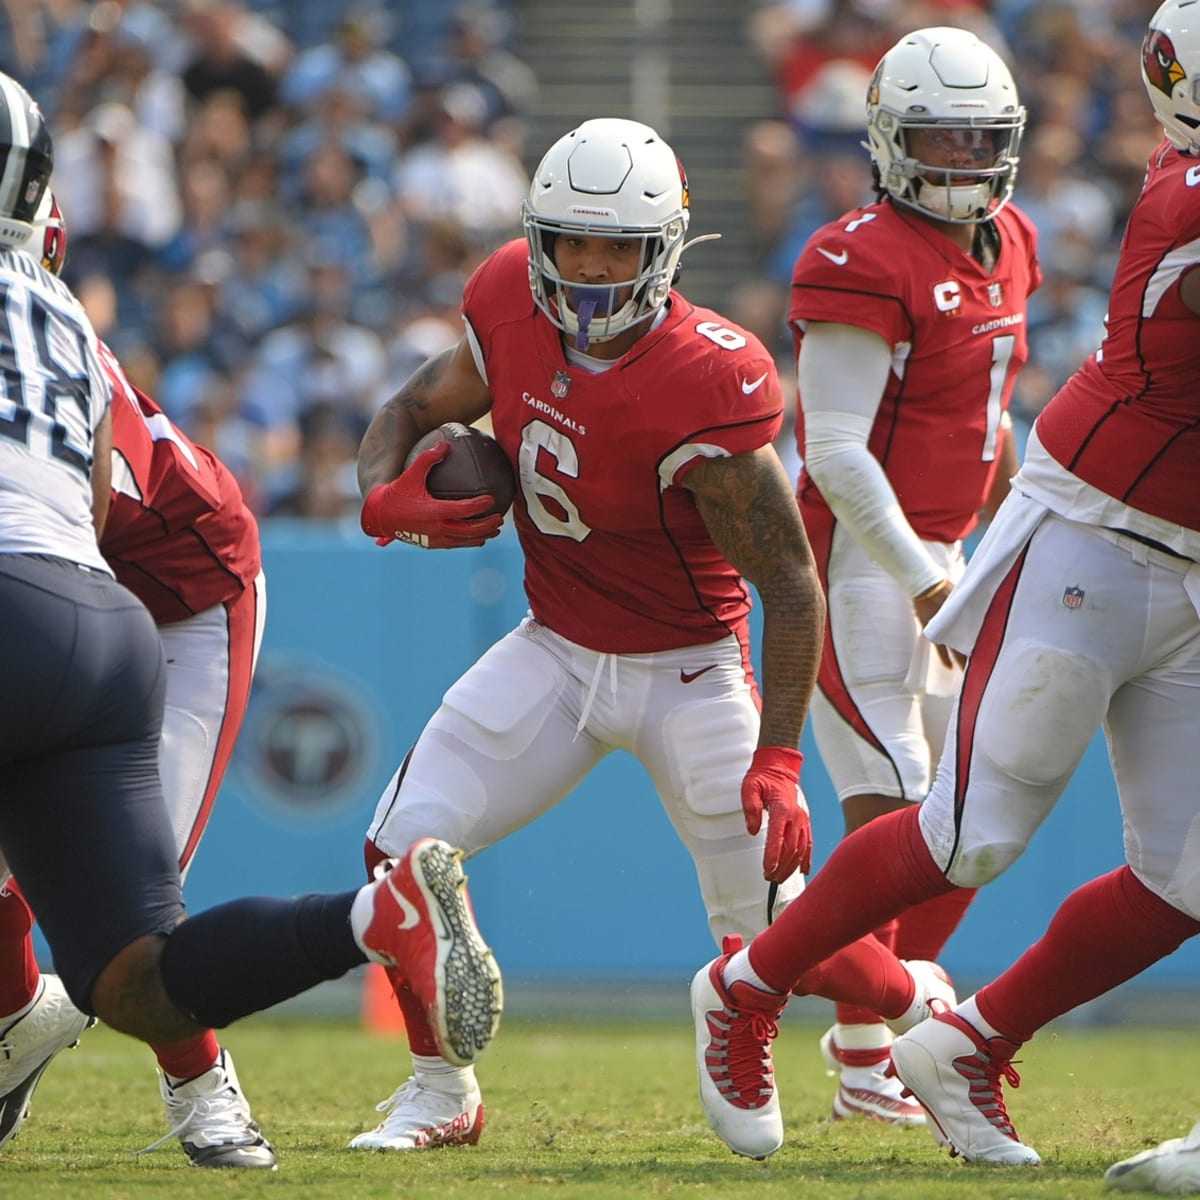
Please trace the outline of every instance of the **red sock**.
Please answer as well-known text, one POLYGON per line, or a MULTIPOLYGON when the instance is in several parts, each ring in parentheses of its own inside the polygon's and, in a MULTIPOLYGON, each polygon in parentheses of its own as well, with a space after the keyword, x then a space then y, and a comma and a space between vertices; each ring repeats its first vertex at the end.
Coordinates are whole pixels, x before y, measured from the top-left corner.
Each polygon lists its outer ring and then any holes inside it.
POLYGON ((976 1001, 983 1018, 1008 1039, 1025 1042, 1050 1021, 1125 982, 1170 953, 1200 930, 1200 923, 1151 893, 1126 865, 1077 889, 1062 903, 1043 937, 1000 977, 977 993, 976 1001))
POLYGON ((912 977, 892 952, 875 937, 868 935, 806 971, 792 990, 797 995, 818 995, 837 1002, 839 1022, 843 1011, 866 1014, 866 1019, 844 1022, 851 1024, 875 1024, 881 1020, 881 1014, 894 1018, 904 1013, 914 1000, 915 987, 912 977))
POLYGON ((934 862, 924 842, 918 823, 919 806, 915 805, 877 817, 842 840, 824 866, 814 874, 804 892, 786 907, 771 927, 756 936, 749 948, 751 966, 762 980, 777 991, 788 992, 804 974, 842 948, 862 938, 911 907, 954 888, 934 862))
POLYGON ((440 1057, 441 1053, 426 1016, 423 1005, 397 971, 388 968, 387 973, 392 983, 405 1023, 409 1047, 412 1054, 421 1056, 440 1057))
MULTIPOLYGON (((881 1019, 878 1011, 852 1003, 835 1003, 835 1018, 838 1023, 844 1025, 862 1025, 877 1024, 881 1019)), ((894 940, 897 928, 897 921, 893 920, 874 931, 874 937, 882 945, 890 950, 894 950, 894 940)), ((836 961, 844 951, 814 969, 819 971, 826 967, 834 967, 836 961)), ((827 988, 841 986, 832 980, 823 984, 827 988)), ((812 992, 828 997, 831 993, 827 990, 812 992)), ((907 980, 908 972, 902 972, 907 980)), ((846 968, 838 968, 838 973, 846 968)))
POLYGON ((23 898, 11 888, 0 893, 0 1016, 6 1016, 16 1012, 30 1003, 36 994, 40 976, 31 937, 32 915, 23 898))
MULTIPOLYGON (((440 1057, 440 1050, 429 1024, 422 1004, 406 982, 401 972, 393 968, 385 968, 404 1019, 411 1054, 422 1056, 440 1057)), ((374 867, 389 856, 372 842, 366 841, 364 848, 364 857, 369 876, 373 875, 374 867)))
POLYGON ((153 1043, 151 1047, 163 1072, 175 1080, 185 1080, 192 1079, 210 1070, 216 1063, 220 1053, 220 1045, 214 1032, 210 1030, 194 1037, 171 1043, 153 1043))
POLYGON ((932 898, 910 909, 898 918, 897 934, 892 946, 898 957, 907 960, 936 961, 948 940, 960 923, 977 890, 972 888, 957 888, 952 891, 932 898))

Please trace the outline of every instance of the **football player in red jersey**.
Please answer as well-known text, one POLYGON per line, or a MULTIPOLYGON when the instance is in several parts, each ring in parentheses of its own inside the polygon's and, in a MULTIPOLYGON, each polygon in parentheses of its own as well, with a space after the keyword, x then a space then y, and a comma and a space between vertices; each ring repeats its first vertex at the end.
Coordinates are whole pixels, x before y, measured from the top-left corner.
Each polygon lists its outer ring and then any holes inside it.
MULTIPOLYGON (((1025 303, 1040 281, 1033 226, 1011 201, 1025 116, 1011 74, 998 55, 965 29, 920 29, 904 37, 879 60, 867 94, 867 132, 879 199, 816 230, 794 266, 789 317, 798 355, 799 504, 829 604, 826 639, 811 711, 815 740, 838 794, 847 833, 881 814, 921 802, 928 791, 962 670, 943 646, 935 651, 921 631, 950 594, 964 567, 962 539, 975 527, 980 511, 998 506, 1017 467, 1014 440, 1005 416, 1015 376, 1027 357, 1025 303)), ((840 1075, 832 1116, 872 1118, 901 1125, 924 1124, 925 1112, 887 1073, 892 1033, 877 1014, 842 1004, 821 1044, 827 1065, 840 1075)), ((959 890, 876 932, 902 958, 935 959, 961 918, 972 893, 959 890)))
MULTIPOLYGON (((1019 1140, 1004 1105, 1001 1080, 1017 1083, 1012 1055, 1048 1022, 1130 979, 1200 932, 1200 858, 1196 853, 1195 783, 1200 763, 1200 499, 1194 486, 1200 467, 1200 3, 1168 0, 1152 18, 1143 47, 1143 80, 1167 136, 1150 155, 1145 184, 1127 224, 1111 291, 1105 340, 1038 417, 1013 487, 949 599, 926 627, 927 637, 968 657, 965 673, 931 793, 921 805, 880 816, 846 837, 800 897, 744 951, 706 967, 728 985, 755 988, 760 1018, 778 1016, 792 980, 840 946, 915 906, 953 891, 987 884, 1015 860, 1053 807, 1098 729, 1104 727, 1124 818, 1126 865, 1079 888, 1065 900, 1042 937, 1016 963, 976 994, 893 1042, 893 1069, 929 1112, 940 1140, 968 1159, 997 1164, 1037 1164, 1039 1155, 1019 1140)), ((760 1037, 767 1073, 770 1044, 760 1037)))
MULTIPOLYGON (((490 499, 439 501, 427 495, 425 477, 446 446, 427 451, 401 474, 407 453, 423 433, 450 419, 471 424, 486 413, 520 480, 513 516, 524 554, 530 615, 453 685, 381 798, 367 837, 368 862, 429 833, 477 852, 558 804, 609 751, 625 749, 642 761, 679 836, 692 855, 715 939, 750 937, 770 920, 770 880, 784 902, 798 893, 812 846, 797 749, 821 647, 824 602, 789 481, 772 446, 784 407, 773 359, 754 336, 672 290, 691 215, 686 182, 675 154, 652 129, 637 122, 603 118, 586 122, 553 144, 535 173, 523 218, 527 237, 501 247, 479 267, 464 289, 465 335, 457 346, 425 365, 373 419, 358 457, 365 533, 432 547, 477 545, 499 532, 501 516, 483 516, 490 499), (762 701, 750 667, 748 581, 756 586, 763 606, 762 701)), ((413 1058, 413 1076, 382 1104, 383 1123, 350 1143, 357 1148, 401 1150, 477 1141, 484 1117, 477 1079, 438 1057, 419 1005, 395 977, 413 1058)), ((843 963, 842 985, 876 977, 869 990, 887 995, 890 1016, 926 1011, 931 980, 925 963, 911 971, 887 955, 890 977, 874 975, 886 952, 874 942, 851 950, 866 956, 868 971, 843 963)), ((828 978, 804 984, 809 991, 840 987, 828 978)))
MULTIPOLYGON (((99 547, 118 579, 144 603, 154 618, 167 660, 167 687, 159 765, 184 879, 208 820, 246 710, 265 619, 265 592, 257 525, 232 474, 210 451, 191 442, 148 396, 131 386, 112 350, 98 342, 99 361, 112 386, 113 494, 99 547)), ((233 1060, 211 1030, 189 1041, 155 1046, 168 1121, 194 1163, 205 1166, 271 1168, 276 1161, 241 1092, 233 1060)), ((0 891, 0 1020, 29 1006, 43 988, 62 989, 56 977, 41 978, 32 945, 30 912, 17 890, 0 891)), ((66 259, 67 229, 51 192, 46 189, 28 248, 56 276, 66 259)), ((86 1020, 63 994, 56 1015, 65 1035, 86 1020)))

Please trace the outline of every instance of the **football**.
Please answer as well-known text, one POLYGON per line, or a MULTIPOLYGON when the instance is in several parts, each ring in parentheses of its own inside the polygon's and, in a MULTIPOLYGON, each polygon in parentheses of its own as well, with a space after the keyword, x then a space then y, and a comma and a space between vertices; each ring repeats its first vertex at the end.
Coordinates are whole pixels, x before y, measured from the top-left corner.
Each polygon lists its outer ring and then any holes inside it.
POLYGON ((506 513, 515 497, 515 480, 511 465, 497 441, 480 430, 457 422, 448 422, 424 435, 412 448, 405 462, 406 470, 419 454, 444 439, 452 445, 449 454, 429 472, 426 485, 430 495, 440 499, 464 499, 486 494, 493 498, 494 505, 490 512, 506 513))

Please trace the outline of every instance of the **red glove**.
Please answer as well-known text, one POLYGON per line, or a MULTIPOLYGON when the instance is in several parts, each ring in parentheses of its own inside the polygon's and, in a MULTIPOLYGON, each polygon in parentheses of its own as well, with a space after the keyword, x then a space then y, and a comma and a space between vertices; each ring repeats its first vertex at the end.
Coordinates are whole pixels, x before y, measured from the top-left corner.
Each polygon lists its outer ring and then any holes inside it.
POLYGON ((797 750, 779 747, 765 747, 756 750, 741 787, 741 800, 747 830, 753 836, 760 831, 764 811, 768 817, 768 830, 763 863, 765 880, 782 883, 798 868, 806 875, 811 868, 812 836, 809 812, 799 784, 799 776, 803 755, 797 750))
POLYGON ((365 499, 361 515, 361 528, 381 546, 396 540, 431 549, 456 548, 480 546, 500 532, 504 514, 488 513, 495 501, 488 495, 456 500, 442 500, 430 495, 426 486, 428 472, 450 452, 450 442, 443 440, 424 451, 392 482, 375 486, 365 499))

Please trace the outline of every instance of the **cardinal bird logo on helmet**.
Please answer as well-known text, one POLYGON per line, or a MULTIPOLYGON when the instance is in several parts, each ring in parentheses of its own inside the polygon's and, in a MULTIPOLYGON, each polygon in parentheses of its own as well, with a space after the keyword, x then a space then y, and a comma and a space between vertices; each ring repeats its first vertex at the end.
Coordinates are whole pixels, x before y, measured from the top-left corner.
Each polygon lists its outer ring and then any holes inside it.
POLYGON ((1143 44, 1143 65, 1146 78, 1149 83, 1169 97, 1172 95, 1175 85, 1185 78, 1186 74, 1178 59, 1171 37, 1160 31, 1152 28, 1147 31, 1143 44))
POLYGON ((682 162, 676 154, 676 163, 679 173, 681 188, 681 207, 684 209, 690 209, 690 189, 688 179, 682 162))
POLYGON ((51 197, 49 219, 44 226, 42 256, 41 260, 43 267, 55 275, 60 275, 66 259, 66 228, 56 198, 51 197))

